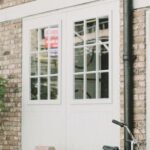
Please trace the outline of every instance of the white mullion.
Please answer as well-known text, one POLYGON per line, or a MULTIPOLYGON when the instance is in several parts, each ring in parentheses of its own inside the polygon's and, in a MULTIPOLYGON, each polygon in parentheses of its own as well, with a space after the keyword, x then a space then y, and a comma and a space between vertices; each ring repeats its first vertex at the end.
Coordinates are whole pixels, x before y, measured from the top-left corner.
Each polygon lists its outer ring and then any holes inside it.
POLYGON ((99 58, 98 55, 99 57, 98 49, 99 51, 98 47, 98 43, 97 45, 98 41, 98 30, 99 32, 98 28, 99 30, 98 18, 96 18, 96 100, 99 96, 98 88, 99 90, 98 85, 99 82, 98 81, 99 78, 98 77, 99 63, 99 58))
POLYGON ((60 56, 61 51, 60 53, 61 49, 61 20, 58 25, 57 23, 57 26, 56 26, 58 30, 58 45, 57 52, 58 50, 57 55, 57 74, 54 74, 57 80, 56 79, 57 87, 57 100, 61 99, 60 98, 60 93, 59 89, 60 85, 59 87, 60 81, 60 74, 61 70, 60 72, 61 66, 60 67, 61 62, 60 64, 61 58, 60 60, 61 54, 60 56))
POLYGON ((80 48, 80 47, 75 45, 75 34, 74 36, 75 32, 75 23, 74 21, 73 28, 73 36, 72 34, 73 38, 73 99, 77 99, 75 97, 75 88, 76 90, 75 84, 76 80, 75 79, 75 74, 76 76, 75 69, 76 69, 75 66, 75 60, 76 62, 75 58, 76 59, 75 55, 76 57, 75 52, 76 48, 80 48))
POLYGON ((101 98, 101 72, 102 74, 100 59, 101 61, 101 43, 99 46, 99 56, 100 54, 99 63, 99 73, 98 74, 100 75, 98 75, 100 79, 99 86, 99 98, 101 98))
POLYGON ((111 71, 109 70, 101 70, 97 72, 101 73, 109 73, 111 71))
POLYGON ((74 73, 74 75, 83 75, 85 73, 83 72, 76 72, 78 73, 74 73))
POLYGON ((111 75, 113 74, 112 71, 113 70, 112 67, 113 62, 111 62, 112 60, 112 39, 111 35, 112 37, 112 32, 111 31, 113 30, 112 25, 112 12, 110 12, 108 18, 108 28, 109 32, 107 33, 109 33, 108 37, 108 41, 109 45, 108 43, 109 47, 108 56, 109 60, 108 58, 109 63, 107 64, 109 64, 108 69, 108 82, 109 80, 108 87, 109 85, 108 89, 109 87, 109 94, 108 92, 109 96, 108 96, 110 99, 111 95, 111 88, 112 84, 111 81, 112 83, 111 75))
MULTIPOLYGON (((51 60, 50 62, 51 58, 49 44, 49 42, 50 38, 48 36, 48 47, 47 51, 48 55, 48 81, 47 85, 48 83, 47 87, 48 85, 47 91, 48 89, 47 93, 48 91, 47 95, 48 93, 48 99, 49 101, 51 97, 50 86, 50 82, 51 82, 50 78, 51 78, 50 74, 51 70, 50 71, 51 63, 50 65, 51 60)), ((48 28, 50 28, 49 26, 48 28)))
POLYGON ((29 44, 30 43, 29 56, 30 57, 29 60, 29 74, 28 72, 29 78, 29 90, 30 88, 29 93, 30 100, 32 100, 31 95, 31 78, 32 80, 31 71, 31 59, 32 55, 31 46, 31 31, 29 35, 30 40, 29 44))
POLYGON ((84 56, 84 66, 83 64, 84 68, 84 71, 83 69, 84 74, 83 75, 84 80, 83 84, 84 82, 83 89, 84 87, 83 91, 84 91, 83 95, 83 99, 86 99, 86 90, 87 92, 86 86, 87 88, 86 75, 87 67, 86 60, 87 62, 86 56, 87 52, 86 54, 86 20, 84 20, 84 54, 83 52, 84 56))
POLYGON ((38 76, 37 74, 38 80, 38 100, 40 100, 40 84, 41 86, 40 81, 40 58, 39 60, 40 56, 40 52, 39 54, 40 50, 40 38, 41 34, 40 33, 40 29, 38 29, 38 51, 37 55, 38 59, 38 76))

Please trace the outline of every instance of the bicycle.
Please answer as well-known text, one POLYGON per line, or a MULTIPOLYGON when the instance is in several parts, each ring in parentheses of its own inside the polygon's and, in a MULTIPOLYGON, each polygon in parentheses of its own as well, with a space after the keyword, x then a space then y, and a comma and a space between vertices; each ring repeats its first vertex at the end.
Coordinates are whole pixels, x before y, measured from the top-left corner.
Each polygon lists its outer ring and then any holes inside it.
MULTIPOLYGON (((140 146, 139 148, 139 142, 138 141, 133 135, 131 131, 125 123, 120 122, 116 120, 112 120, 112 124, 113 123, 120 126, 122 129, 122 127, 127 131, 131 138, 130 143, 131 143, 131 147, 130 150, 134 150, 134 148, 137 148, 139 150, 140 146)), ((103 146, 103 150, 119 150, 119 147, 114 146, 116 147, 114 147, 105 145, 103 146)))

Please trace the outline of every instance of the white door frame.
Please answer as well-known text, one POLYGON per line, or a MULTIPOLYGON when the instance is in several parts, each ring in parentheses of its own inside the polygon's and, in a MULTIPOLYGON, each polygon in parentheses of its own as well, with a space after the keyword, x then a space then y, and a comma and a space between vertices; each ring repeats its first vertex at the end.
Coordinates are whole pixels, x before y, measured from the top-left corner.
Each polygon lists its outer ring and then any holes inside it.
POLYGON ((147 10, 146 15, 146 139, 147 143, 146 141, 147 145, 146 146, 147 150, 149 150, 150 148, 150 91, 149 93, 150 89, 150 10, 147 10))

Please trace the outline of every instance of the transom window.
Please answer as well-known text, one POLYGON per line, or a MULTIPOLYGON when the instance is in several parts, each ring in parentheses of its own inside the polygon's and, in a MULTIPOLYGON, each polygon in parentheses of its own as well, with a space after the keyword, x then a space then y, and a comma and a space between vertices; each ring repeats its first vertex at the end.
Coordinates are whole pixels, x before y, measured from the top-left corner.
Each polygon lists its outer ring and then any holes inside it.
POLYGON ((108 16, 103 16, 105 17, 97 18, 93 18, 85 20, 78 21, 74 23, 74 99, 92 99, 105 98, 109 98, 110 94, 109 93, 110 81, 109 83, 110 73, 110 45, 109 24, 109 20, 108 16))
POLYGON ((59 71, 60 73, 59 66, 60 57, 59 50, 60 52, 59 41, 59 29, 57 25, 53 26, 30 30, 30 79, 30 99, 33 100, 57 100, 58 98, 59 88, 59 71))

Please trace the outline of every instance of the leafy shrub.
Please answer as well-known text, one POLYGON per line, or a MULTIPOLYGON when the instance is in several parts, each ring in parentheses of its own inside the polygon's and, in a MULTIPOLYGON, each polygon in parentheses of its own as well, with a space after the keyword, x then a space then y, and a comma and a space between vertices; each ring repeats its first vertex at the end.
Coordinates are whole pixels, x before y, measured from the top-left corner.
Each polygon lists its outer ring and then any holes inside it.
POLYGON ((4 104, 4 100, 7 89, 7 80, 2 77, 0 77, 0 112, 5 111, 6 111, 5 105, 4 104))

